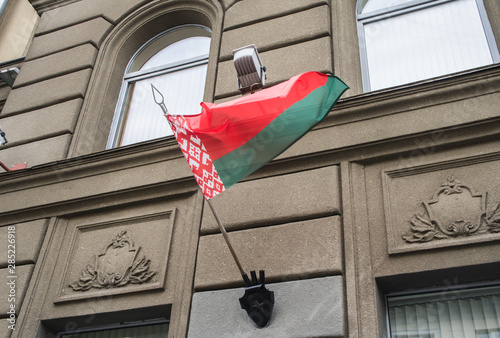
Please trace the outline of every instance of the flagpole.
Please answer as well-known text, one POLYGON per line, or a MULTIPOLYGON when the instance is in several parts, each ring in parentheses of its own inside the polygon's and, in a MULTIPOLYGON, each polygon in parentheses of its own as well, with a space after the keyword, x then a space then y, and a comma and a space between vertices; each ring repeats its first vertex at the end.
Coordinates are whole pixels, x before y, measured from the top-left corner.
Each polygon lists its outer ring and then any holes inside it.
POLYGON ((245 277, 247 277, 248 278, 246 273, 243 268, 233 248, 228 235, 217 213, 210 200, 206 199, 207 202, 215 218, 221 232, 232 255, 234 260, 237 265, 240 272, 245 281, 245 277))
MULTIPOLYGON (((239 270, 246 285, 250 285, 250 281, 239 260, 233 248, 226 231, 215 209, 208 198, 206 200, 215 218, 221 232, 232 255, 234 260, 237 265, 239 270)), ((152 83, 151 85, 154 101, 159 105, 162 110, 165 117, 168 118, 168 110, 164 103, 164 97, 152 83)))

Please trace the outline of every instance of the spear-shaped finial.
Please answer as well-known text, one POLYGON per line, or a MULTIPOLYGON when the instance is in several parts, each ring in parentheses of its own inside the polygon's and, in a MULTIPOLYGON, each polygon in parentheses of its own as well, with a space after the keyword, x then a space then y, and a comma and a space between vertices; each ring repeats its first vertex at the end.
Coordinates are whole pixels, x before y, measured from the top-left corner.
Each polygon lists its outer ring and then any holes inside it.
POLYGON ((164 103, 164 97, 158 89, 152 84, 151 84, 154 101, 160 106, 165 116, 168 115, 168 110, 164 103))

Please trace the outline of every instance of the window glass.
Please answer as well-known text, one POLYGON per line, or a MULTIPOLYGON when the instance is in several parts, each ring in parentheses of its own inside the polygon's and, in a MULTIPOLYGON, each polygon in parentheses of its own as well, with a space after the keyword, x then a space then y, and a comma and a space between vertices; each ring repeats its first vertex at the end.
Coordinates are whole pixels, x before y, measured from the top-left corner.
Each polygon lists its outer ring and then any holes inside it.
POLYGON ((152 39, 142 46, 132 59, 125 74, 108 141, 107 148, 132 144, 165 136, 172 135, 169 125, 153 99, 151 85, 155 86, 163 95, 165 99, 165 104, 171 114, 198 114, 201 110, 200 103, 203 99, 210 43, 210 32, 206 27, 192 25, 179 27, 164 33, 152 39))
POLYGON ((412 1, 410 7, 406 6, 387 12, 383 10, 372 16, 363 15, 367 12, 386 8, 408 2, 403 0, 369 0, 363 8, 362 15, 358 16, 360 33, 361 56, 363 64, 363 79, 365 91, 381 89, 422 80, 487 65, 499 61, 498 51, 490 31, 486 16, 480 11, 476 0, 457 0, 444 2, 430 1, 412 1))
POLYGON ((430 338, 467 337, 500 338, 500 286, 479 288, 438 292, 408 296, 388 297, 388 308, 390 332, 392 338, 426 337, 430 338))
POLYGON ((126 105, 127 114, 120 140, 120 145, 126 145, 173 134, 166 120, 158 106, 153 99, 151 85, 152 84, 161 92, 164 97, 165 103, 169 111, 173 114, 193 115, 201 112, 201 108, 200 103, 203 99, 204 87, 204 81, 207 68, 206 64, 177 71, 170 72, 150 78, 135 81, 129 85, 129 99, 126 105))
POLYGON ((191 37, 174 43, 165 48, 154 55, 141 67, 141 70, 145 70, 164 65, 166 60, 170 63, 176 63, 195 58, 201 58, 208 54, 210 43, 210 38, 206 37, 191 37))

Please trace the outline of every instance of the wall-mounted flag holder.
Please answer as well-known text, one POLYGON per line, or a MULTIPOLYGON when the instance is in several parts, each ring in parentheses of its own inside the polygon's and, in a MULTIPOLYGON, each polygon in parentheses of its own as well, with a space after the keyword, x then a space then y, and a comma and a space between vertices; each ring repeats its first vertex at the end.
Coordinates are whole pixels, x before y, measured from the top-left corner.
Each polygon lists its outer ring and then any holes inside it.
POLYGON ((269 290, 265 286, 265 275, 264 270, 260 270, 260 282, 257 278, 255 271, 251 271, 251 276, 252 278, 251 283, 246 274, 243 277, 245 281, 245 294, 239 299, 241 308, 245 310, 250 318, 258 328, 265 328, 269 323, 272 315, 274 304, 274 292, 269 290))

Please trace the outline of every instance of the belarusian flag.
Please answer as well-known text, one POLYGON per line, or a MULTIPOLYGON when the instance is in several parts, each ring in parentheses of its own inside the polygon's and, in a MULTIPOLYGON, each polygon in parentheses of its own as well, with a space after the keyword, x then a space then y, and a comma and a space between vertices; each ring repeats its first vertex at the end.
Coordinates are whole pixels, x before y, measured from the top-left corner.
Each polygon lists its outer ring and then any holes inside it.
POLYGON ((167 115, 167 119, 176 138, 206 199, 210 199, 255 171, 280 154, 326 117, 339 98, 348 87, 339 78, 316 72, 308 72, 294 77, 283 83, 237 99, 219 104, 201 103, 203 110, 199 115, 167 115))

